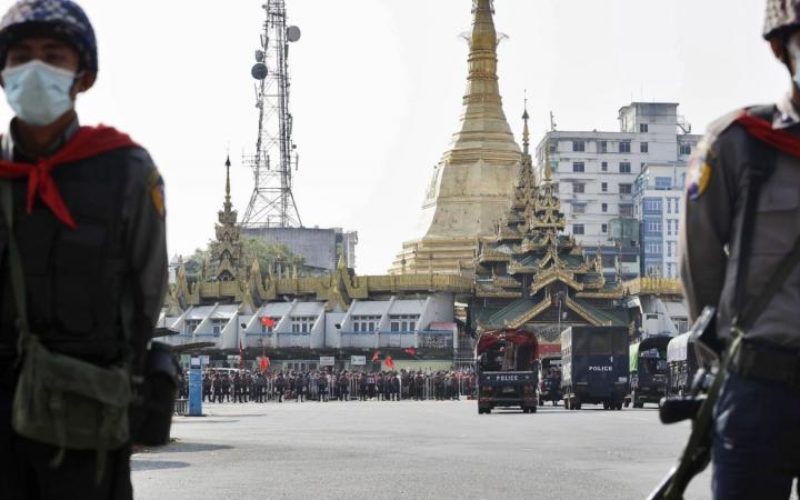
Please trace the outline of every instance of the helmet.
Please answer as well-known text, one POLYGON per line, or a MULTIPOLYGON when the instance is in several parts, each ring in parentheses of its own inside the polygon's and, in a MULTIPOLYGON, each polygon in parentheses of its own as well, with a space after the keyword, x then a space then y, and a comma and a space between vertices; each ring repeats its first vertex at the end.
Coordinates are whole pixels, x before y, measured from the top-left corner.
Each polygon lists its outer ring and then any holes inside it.
POLYGON ((767 0, 766 16, 763 34, 765 39, 770 39, 783 34, 794 29, 800 29, 800 0, 767 0))
POLYGON ((74 46, 80 56, 83 68, 95 74, 98 70, 97 44, 94 31, 90 22, 84 11, 77 4, 70 0, 18 0, 6 13, 0 21, 0 70, 5 67, 8 50, 11 45, 23 37, 34 35, 43 35, 54 36, 74 46))

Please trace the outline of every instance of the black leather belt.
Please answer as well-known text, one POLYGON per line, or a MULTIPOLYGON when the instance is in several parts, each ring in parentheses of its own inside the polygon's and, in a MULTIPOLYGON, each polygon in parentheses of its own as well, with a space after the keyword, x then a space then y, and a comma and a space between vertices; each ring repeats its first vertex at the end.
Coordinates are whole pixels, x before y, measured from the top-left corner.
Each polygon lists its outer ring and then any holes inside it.
POLYGON ((756 342, 744 341, 737 354, 731 361, 729 368, 731 372, 737 375, 762 382, 778 384, 793 390, 800 391, 800 350, 791 350, 756 342))

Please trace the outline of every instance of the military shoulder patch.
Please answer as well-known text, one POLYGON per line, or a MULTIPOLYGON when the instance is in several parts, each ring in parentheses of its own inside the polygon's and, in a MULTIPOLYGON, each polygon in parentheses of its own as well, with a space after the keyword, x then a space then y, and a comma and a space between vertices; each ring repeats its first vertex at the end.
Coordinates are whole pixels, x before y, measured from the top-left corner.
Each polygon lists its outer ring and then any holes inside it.
POLYGON ((689 200, 696 201, 704 194, 707 189, 711 179, 712 173, 712 169, 707 159, 708 153, 702 150, 690 160, 686 180, 687 196, 689 200))
POLYGON ((151 201, 155 210, 163 220, 165 216, 165 206, 164 185, 162 177, 156 168, 153 168, 148 178, 148 184, 147 188, 150 196, 151 201))

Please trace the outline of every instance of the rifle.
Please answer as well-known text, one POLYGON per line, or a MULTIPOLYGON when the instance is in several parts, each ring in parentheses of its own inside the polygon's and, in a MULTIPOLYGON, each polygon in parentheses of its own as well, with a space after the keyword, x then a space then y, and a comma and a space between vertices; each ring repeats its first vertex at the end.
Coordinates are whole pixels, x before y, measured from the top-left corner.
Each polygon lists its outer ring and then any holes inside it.
POLYGON ((716 353, 709 345, 716 338, 714 324, 716 309, 709 306, 704 309, 692 328, 690 335, 694 342, 700 358, 711 360, 708 367, 699 370, 693 381, 691 396, 683 398, 662 399, 659 413, 661 421, 666 424, 693 419, 692 432, 678 464, 674 466, 648 497, 648 500, 681 500, 683 493, 692 479, 706 468, 710 461, 712 417, 713 409, 719 395, 722 384, 726 377, 728 364, 736 353, 741 343, 741 335, 735 336, 721 358, 716 353))

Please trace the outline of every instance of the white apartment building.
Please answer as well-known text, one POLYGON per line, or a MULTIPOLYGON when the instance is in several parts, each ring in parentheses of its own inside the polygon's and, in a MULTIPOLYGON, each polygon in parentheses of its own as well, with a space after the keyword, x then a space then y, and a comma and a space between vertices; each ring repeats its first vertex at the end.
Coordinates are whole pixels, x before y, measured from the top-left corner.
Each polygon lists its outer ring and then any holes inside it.
POLYGON ((687 168, 685 162, 671 164, 647 164, 635 182, 634 193, 634 216, 641 221, 642 270, 645 275, 675 278, 679 277, 678 252, 679 222, 687 168))
MULTIPOLYGON (((613 220, 635 218, 634 197, 636 180, 646 164, 685 164, 702 136, 691 134, 691 127, 679 116, 677 103, 634 102, 619 109, 620 130, 616 132, 590 131, 549 131, 537 147, 538 165, 545 166, 545 147, 549 148, 550 162, 555 174, 562 204, 562 210, 567 218, 567 232, 572 233, 586 248, 597 247, 599 252, 605 247, 613 247, 618 243, 610 236, 610 227, 613 220)), ((621 242, 623 247, 630 246, 630 242, 621 242)))

